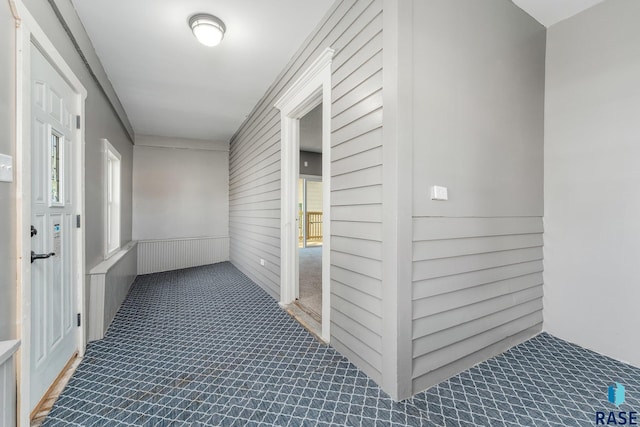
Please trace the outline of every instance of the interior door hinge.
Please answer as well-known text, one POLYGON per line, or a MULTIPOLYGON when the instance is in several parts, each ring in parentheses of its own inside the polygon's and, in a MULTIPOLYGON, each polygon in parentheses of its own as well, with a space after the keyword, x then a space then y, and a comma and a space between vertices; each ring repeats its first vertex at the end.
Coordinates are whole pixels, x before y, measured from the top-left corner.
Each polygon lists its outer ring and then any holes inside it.
POLYGON ((77 326, 80 327, 81 325, 81 313, 77 313, 77 326))
POLYGON ((76 129, 81 129, 81 117, 82 116, 78 115, 76 117, 76 129))
POLYGON ((81 228, 81 215, 77 214, 79 215, 76 215, 76 228, 81 228))

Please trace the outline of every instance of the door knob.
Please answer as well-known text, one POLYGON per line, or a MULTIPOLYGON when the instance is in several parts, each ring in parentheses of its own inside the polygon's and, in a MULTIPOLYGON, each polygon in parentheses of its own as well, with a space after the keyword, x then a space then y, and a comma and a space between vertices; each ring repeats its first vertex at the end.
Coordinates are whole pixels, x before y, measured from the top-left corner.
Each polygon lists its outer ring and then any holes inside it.
POLYGON ((36 236, 38 232, 36 228, 32 225, 31 226, 31 237, 36 236))
POLYGON ((55 252, 51 252, 47 254, 37 254, 33 251, 31 251, 31 263, 38 259, 46 259, 52 257, 50 256, 55 256, 55 252))

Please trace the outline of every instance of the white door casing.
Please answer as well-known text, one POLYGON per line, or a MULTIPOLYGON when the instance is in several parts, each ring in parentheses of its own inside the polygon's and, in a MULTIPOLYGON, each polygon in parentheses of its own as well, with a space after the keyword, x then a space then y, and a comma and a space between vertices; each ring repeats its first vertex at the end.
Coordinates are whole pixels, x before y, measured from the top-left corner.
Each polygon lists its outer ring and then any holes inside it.
POLYGON ((85 321, 80 328, 76 326, 76 315, 84 313, 85 244, 83 227, 76 228, 75 215, 84 216, 84 105, 88 92, 20 0, 16 0, 16 196, 17 218, 16 239, 18 248, 17 309, 17 326, 22 345, 18 359, 18 426, 28 426, 30 410, 40 400, 39 391, 47 381, 46 375, 56 378, 58 374, 55 360, 64 360, 77 351, 82 358, 85 347, 85 321), (51 134, 61 140, 61 180, 63 187, 59 198, 51 199, 50 181, 37 178, 49 174, 51 134), (31 251, 52 251, 59 246, 61 255, 31 263, 31 251), (43 104, 48 115, 52 116, 48 123, 36 126, 36 119, 44 122, 44 116, 37 113, 32 114, 32 102, 36 100, 43 104), (48 82, 55 93, 46 98, 46 79, 38 75, 44 70, 52 76, 53 81, 48 82), (37 235, 31 238, 30 226, 35 218, 42 223, 37 235), (37 286, 44 276, 54 274, 60 279, 56 282, 49 278, 49 286, 37 286), (46 152, 47 166, 41 165, 43 158, 36 155, 38 150, 46 152), (34 90, 35 81, 44 81, 45 85, 34 90), (61 101, 48 105, 57 96, 61 101), (56 294, 57 304, 49 302, 56 294), (41 313, 38 305, 47 306, 41 313), (79 116, 83 119, 78 124, 75 116, 79 116), (37 93, 44 90, 45 96, 37 93))
POLYGON ((274 105, 281 111, 281 279, 280 305, 288 305, 294 301, 297 293, 298 274, 297 185, 299 173, 299 119, 322 102, 323 198, 323 238, 322 261, 322 314, 321 337, 326 342, 330 342, 330 218, 331 164, 330 160, 331 146, 330 138, 331 128, 331 66, 334 49, 326 48, 274 105))

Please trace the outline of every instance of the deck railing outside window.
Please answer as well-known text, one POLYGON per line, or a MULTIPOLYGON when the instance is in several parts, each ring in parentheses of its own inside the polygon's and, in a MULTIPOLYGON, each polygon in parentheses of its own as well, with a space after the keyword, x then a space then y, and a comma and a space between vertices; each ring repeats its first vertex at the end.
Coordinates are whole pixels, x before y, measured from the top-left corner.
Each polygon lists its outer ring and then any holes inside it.
POLYGON ((306 224, 306 235, 308 241, 321 241, 323 236, 322 232, 322 228, 323 212, 307 212, 305 224, 306 224))
MULTIPOLYGON (((306 227, 306 233, 307 241, 316 242, 322 242, 323 236, 322 228, 323 216, 323 212, 307 212, 304 223, 306 227)), ((302 222, 299 225, 299 240, 302 244, 304 237, 303 228, 302 222)), ((303 214, 301 210, 299 214, 302 219, 303 214)))

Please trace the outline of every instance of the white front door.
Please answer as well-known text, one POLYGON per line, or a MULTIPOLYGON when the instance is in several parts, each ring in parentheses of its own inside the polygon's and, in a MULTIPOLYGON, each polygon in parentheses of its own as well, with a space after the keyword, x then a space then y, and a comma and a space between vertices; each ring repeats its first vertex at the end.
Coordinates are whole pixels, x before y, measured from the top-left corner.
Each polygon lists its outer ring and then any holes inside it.
POLYGON ((78 96, 36 47, 32 45, 31 52, 31 217, 32 232, 31 295, 30 396, 29 409, 33 410, 78 348, 76 322, 76 288, 73 278, 73 268, 76 263, 74 245, 74 173, 73 169, 76 140, 75 119, 78 114, 78 96), (42 258, 33 259, 34 254, 42 258))

